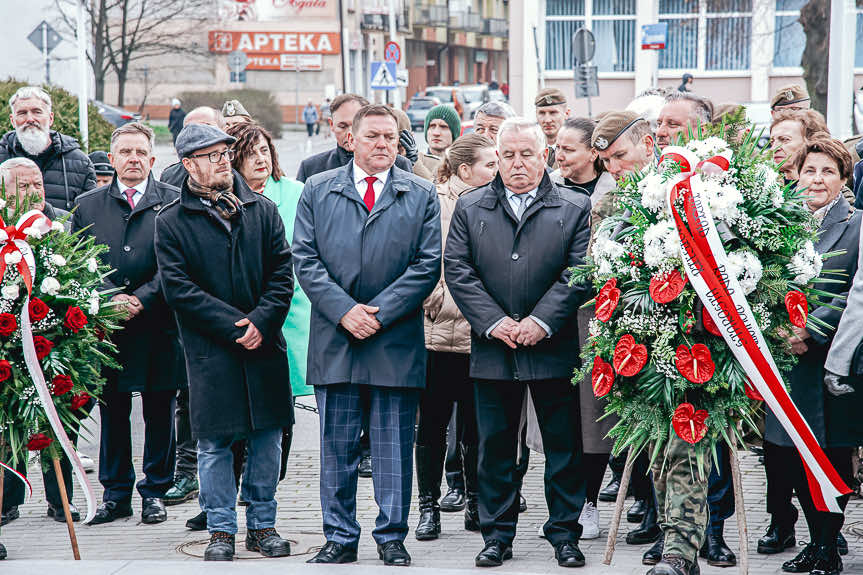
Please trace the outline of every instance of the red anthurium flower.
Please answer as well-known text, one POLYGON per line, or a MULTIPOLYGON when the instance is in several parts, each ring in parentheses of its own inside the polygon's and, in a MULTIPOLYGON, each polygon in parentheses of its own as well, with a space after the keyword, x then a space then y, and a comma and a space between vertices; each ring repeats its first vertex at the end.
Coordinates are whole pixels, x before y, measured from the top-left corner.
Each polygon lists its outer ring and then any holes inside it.
POLYGON ((805 329, 808 317, 808 304, 805 296, 802 292, 796 291, 789 291, 785 297, 785 305, 789 314, 790 322, 794 325, 805 329))
POLYGON ((691 349, 681 343, 676 350, 675 357, 675 365, 680 373, 688 380, 694 383, 702 384, 710 380, 715 371, 715 366, 709 349, 706 345, 699 343, 695 343, 691 349))
POLYGON ((669 303, 681 294, 687 282, 686 278, 677 270, 673 270, 667 273, 654 275, 650 280, 649 289, 649 294, 654 301, 661 304, 669 303))
POLYGON ((616 279, 612 278, 602 287, 596 298, 596 307, 595 316, 601 321, 605 322, 609 320, 617 306, 622 292, 616 286, 616 279))
POLYGON ((615 347, 613 358, 613 365, 614 369, 618 374, 629 377, 636 375, 646 364, 648 357, 647 349, 645 345, 636 343, 632 335, 626 334, 620 338, 615 347))
POLYGON ((745 393, 747 397, 753 400, 760 401, 764 401, 764 399, 749 379, 747 379, 745 386, 745 393))
POLYGON ((702 310, 702 323, 706 331, 716 336, 722 336, 721 332, 718 327, 715 323, 712 318, 706 310, 702 310))
POLYGON ((58 374, 52 379, 53 395, 58 396, 65 394, 73 388, 72 378, 64 374, 58 374))
POLYGON ((672 425, 677 435, 683 440, 691 444, 695 444, 705 437, 707 430, 707 426, 705 422, 708 417, 708 412, 705 410, 695 410, 692 404, 686 403, 682 403, 676 409, 672 418, 672 425))
POLYGON ((614 379, 614 372, 612 366, 597 355, 594 360, 591 378, 593 392, 596 397, 602 397, 608 394, 611 390, 614 379))
POLYGON ((49 446, 54 440, 43 433, 38 433, 31 436, 28 441, 27 446, 28 450, 33 451, 40 451, 45 448, 49 446))

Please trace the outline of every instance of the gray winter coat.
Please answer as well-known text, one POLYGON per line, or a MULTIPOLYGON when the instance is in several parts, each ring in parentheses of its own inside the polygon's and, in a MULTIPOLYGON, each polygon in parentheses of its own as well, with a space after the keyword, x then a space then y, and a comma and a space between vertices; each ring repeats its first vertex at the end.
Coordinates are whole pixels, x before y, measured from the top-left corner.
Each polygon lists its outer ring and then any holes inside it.
POLYGON ((307 380, 312 385, 347 383, 404 388, 422 388, 425 384, 425 351, 422 304, 440 278, 441 262, 440 208, 434 184, 396 167, 391 168, 384 188, 370 214, 353 183, 353 165, 353 161, 341 168, 312 176, 307 180, 298 206, 293 239, 293 252, 297 279, 312 303, 307 380), (382 328, 367 340, 357 340, 339 324, 342 317, 358 303, 379 307, 376 317, 382 328))

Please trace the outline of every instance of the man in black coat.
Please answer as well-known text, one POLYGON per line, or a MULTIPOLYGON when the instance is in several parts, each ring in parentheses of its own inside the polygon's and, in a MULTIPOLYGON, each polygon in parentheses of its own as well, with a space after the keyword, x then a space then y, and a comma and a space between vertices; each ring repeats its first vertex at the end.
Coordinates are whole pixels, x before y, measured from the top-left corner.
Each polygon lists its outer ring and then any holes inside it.
POLYGON ((545 491, 550 516, 544 527, 545 538, 554 546, 556 559, 562 567, 584 566, 584 557, 577 545, 583 528, 578 522, 586 491, 581 467, 578 390, 569 382, 579 361, 579 342, 576 312, 588 292, 581 286, 569 286, 569 269, 583 262, 590 236, 590 202, 586 195, 553 185, 545 169, 547 151, 544 134, 537 124, 523 118, 510 118, 501 125, 498 142, 499 174, 490 184, 462 195, 456 205, 445 250, 444 269, 453 298, 472 328, 470 373, 475 382, 479 443, 479 517, 485 547, 476 558, 476 566, 497 566, 511 557, 519 506, 516 454, 524 391, 529 386, 540 429, 546 458, 545 491))
POLYGON ((186 113, 182 108, 180 99, 174 98, 172 100, 172 107, 169 114, 169 121, 168 126, 171 133, 173 141, 175 142, 178 135, 184 126, 184 121, 186 113))
POLYGON ((122 370, 105 369, 106 382, 100 407, 101 429, 99 477, 104 489, 103 499, 91 524, 107 523, 132 514, 131 502, 135 477, 132 458, 130 417, 133 391, 141 394, 145 427, 144 477, 136 486, 142 498, 142 523, 162 523, 167 517, 162 497, 172 484, 175 453, 173 416, 175 391, 185 383, 179 340, 172 318, 161 294, 153 243, 156 215, 160 209, 178 197, 177 189, 151 178, 153 131, 141 123, 129 123, 115 130, 112 136, 110 159, 117 173, 111 184, 79 196, 73 218, 73 231, 83 230, 111 250, 102 255, 103 262, 117 270, 105 279, 106 288, 120 288, 111 300, 124 305, 129 314, 121 331, 114 338, 122 370))
POLYGON ((39 167, 43 175, 46 199, 52 206, 70 211, 77 196, 96 187, 96 176, 92 163, 75 139, 50 129, 54 119, 51 98, 45 91, 38 87, 27 86, 19 89, 10 100, 10 120, 15 130, 7 133, 0 140, 0 163, 11 157, 25 157, 34 161, 39 167))
POLYGON ((184 182, 178 200, 163 209, 156 221, 156 257, 166 301, 175 313, 184 347, 189 383, 192 434, 198 441, 199 498, 211 537, 204 560, 233 560, 237 519, 235 510, 237 489, 233 480, 232 442, 236 436, 245 436, 248 453, 241 495, 249 504, 246 513, 246 548, 270 557, 290 555, 290 544, 275 531, 276 507, 275 494, 280 468, 282 429, 293 424, 293 408, 286 345, 281 329, 288 313, 293 290, 291 252, 276 204, 251 190, 240 175, 231 171, 233 137, 212 126, 192 124, 182 130, 175 145, 189 176, 184 182))

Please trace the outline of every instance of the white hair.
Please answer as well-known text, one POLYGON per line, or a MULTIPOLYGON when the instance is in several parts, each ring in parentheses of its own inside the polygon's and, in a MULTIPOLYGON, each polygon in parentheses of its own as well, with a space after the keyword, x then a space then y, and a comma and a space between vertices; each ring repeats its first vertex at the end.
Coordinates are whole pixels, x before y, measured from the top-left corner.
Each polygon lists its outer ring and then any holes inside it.
POLYGON ((524 117, 516 116, 505 120, 500 126, 498 131, 497 148, 500 152, 505 133, 512 131, 529 131, 536 141, 537 145, 537 151, 540 152, 546 147, 546 136, 537 122, 524 117))
POLYGON ((39 170, 38 165, 31 159, 23 157, 14 157, 6 160, 0 164, 0 182, 5 182, 8 176, 10 176, 13 170, 20 167, 27 167, 39 170))
POLYGON ((33 98, 37 98, 47 105, 48 111, 50 113, 52 109, 52 101, 50 95, 43 89, 37 86, 25 86, 18 89, 9 100, 10 109, 14 109, 15 103, 20 99, 33 98))

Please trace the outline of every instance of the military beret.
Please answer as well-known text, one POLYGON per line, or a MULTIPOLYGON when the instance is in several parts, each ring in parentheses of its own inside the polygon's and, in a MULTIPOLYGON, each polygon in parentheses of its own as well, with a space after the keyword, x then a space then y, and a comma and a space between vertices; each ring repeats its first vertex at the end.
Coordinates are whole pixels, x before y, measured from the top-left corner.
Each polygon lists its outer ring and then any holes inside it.
POLYGON ((244 116, 250 118, 252 117, 238 100, 228 100, 223 105, 221 112, 224 117, 244 116))
POLYGON ((639 121, 644 121, 643 118, 634 112, 628 111, 612 111, 604 114, 594 128, 591 140, 593 148, 601 151, 605 150, 609 147, 628 129, 639 121))
POLYGON ((774 109, 778 107, 789 105, 809 100, 809 94, 805 88, 797 84, 792 84, 779 89, 772 99, 769 108, 774 109))
POLYGON ((567 102, 565 96, 561 90, 554 88, 546 88, 539 91, 535 99, 535 107, 543 107, 555 105, 566 104, 567 102))
POLYGON ((179 133, 175 143, 175 148, 180 158, 185 158, 193 154, 197 151, 222 142, 230 145, 237 141, 235 138, 216 128, 205 124, 189 124, 179 133))

